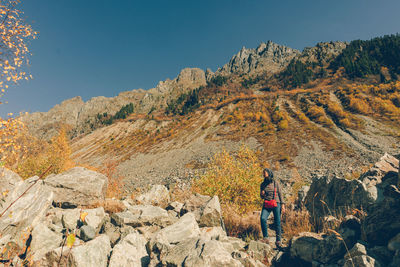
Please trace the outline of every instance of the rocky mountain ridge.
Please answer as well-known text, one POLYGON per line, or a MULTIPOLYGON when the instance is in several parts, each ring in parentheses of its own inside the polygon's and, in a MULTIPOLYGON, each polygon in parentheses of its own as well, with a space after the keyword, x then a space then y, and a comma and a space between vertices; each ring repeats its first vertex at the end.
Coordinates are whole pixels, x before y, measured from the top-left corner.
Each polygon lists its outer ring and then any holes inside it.
POLYGON ((250 48, 250 49, 243 47, 237 54, 232 57, 230 61, 221 68, 216 71, 216 75, 246 74, 268 73, 271 74, 276 73, 284 69, 292 59, 301 54, 298 50, 269 41, 265 43, 263 42, 255 49, 250 48))
POLYGON ((172 80, 160 81, 155 88, 148 90, 139 89, 131 91, 121 92, 118 96, 112 97, 107 97, 101 96, 92 98, 85 103, 80 96, 66 100, 52 108, 47 112, 37 112, 23 116, 22 120, 26 123, 33 134, 42 138, 49 139, 55 134, 60 127, 67 125, 73 132, 72 136, 77 136, 91 131, 97 114, 107 113, 113 115, 123 107, 128 104, 133 103, 135 108, 135 112, 142 113, 148 113, 154 106, 161 107, 166 106, 166 103, 171 99, 176 97, 180 94, 199 87, 206 84, 205 74, 203 70, 196 68, 187 68, 182 70, 176 78, 172 80))
POLYGON ((94 129, 96 115, 106 113, 112 116, 127 104, 133 103, 136 113, 147 113, 153 109, 161 110, 167 106, 168 102, 177 98, 182 94, 205 85, 210 81, 220 76, 227 76, 243 74, 252 76, 262 74, 268 76, 284 70, 292 60, 298 59, 312 62, 321 60, 325 62, 335 57, 346 47, 346 43, 339 42, 319 43, 313 48, 304 48, 303 52, 269 41, 261 44, 255 49, 242 48, 228 63, 214 73, 210 70, 204 71, 197 68, 187 68, 182 70, 175 79, 171 80, 160 81, 155 88, 147 90, 139 89, 123 92, 114 97, 106 97, 102 96, 94 97, 85 102, 79 96, 66 100, 55 106, 47 112, 37 112, 23 116, 23 121, 28 125, 30 130, 34 135, 50 139, 62 125, 67 125, 72 131, 74 136, 88 133, 94 129))

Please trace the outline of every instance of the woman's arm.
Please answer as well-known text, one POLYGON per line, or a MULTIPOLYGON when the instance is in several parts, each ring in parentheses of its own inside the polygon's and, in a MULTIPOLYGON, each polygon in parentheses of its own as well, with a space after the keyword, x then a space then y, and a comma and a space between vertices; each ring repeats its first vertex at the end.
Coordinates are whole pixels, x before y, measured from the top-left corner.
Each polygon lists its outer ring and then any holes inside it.
POLYGON ((284 198, 283 200, 281 189, 280 184, 281 183, 277 182, 278 191, 278 195, 281 205, 281 213, 284 213, 285 211, 285 207, 284 198))
POLYGON ((260 198, 263 199, 265 198, 265 191, 263 189, 263 184, 261 184, 260 187, 260 198))

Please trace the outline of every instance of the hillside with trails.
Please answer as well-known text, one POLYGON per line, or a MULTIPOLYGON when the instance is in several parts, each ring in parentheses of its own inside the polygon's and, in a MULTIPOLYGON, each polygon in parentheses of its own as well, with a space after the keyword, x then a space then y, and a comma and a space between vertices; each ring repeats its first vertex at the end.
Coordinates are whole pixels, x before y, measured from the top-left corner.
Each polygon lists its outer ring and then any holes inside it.
POLYGON ((215 153, 222 150, 235 151, 243 144, 258 152, 260 162, 273 167, 287 188, 301 180, 306 184, 313 174, 329 172, 343 176, 356 177, 386 152, 398 155, 400 141, 400 84, 397 80, 399 69, 397 63, 386 59, 396 56, 400 36, 394 35, 366 41, 320 43, 301 52, 269 42, 261 44, 257 49, 243 49, 226 65, 214 73, 210 70, 186 69, 175 79, 159 83, 155 89, 125 92, 113 98, 97 97, 85 103, 79 98, 66 101, 46 113, 36 113, 25 116, 24 120, 34 135, 49 139, 59 129, 65 127, 69 130, 73 161, 99 168, 110 161, 116 162, 119 172, 124 176, 127 189, 158 183, 168 184, 185 181, 203 170, 215 153), (387 55, 388 43, 394 48, 392 54, 387 55))

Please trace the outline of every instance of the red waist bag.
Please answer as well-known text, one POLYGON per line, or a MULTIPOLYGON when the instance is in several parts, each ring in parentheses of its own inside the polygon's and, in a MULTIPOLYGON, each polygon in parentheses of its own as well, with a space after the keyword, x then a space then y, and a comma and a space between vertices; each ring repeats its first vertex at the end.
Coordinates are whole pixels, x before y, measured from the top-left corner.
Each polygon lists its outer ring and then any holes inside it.
POLYGON ((277 207, 277 201, 275 200, 276 194, 275 181, 274 183, 274 195, 272 200, 264 200, 264 208, 270 209, 273 208, 277 207))

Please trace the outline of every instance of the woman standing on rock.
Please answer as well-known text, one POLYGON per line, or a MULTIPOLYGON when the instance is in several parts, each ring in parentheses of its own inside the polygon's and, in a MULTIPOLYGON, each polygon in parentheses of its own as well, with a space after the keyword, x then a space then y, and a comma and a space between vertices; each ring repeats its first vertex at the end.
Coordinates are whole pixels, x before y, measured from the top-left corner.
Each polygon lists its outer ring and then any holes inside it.
POLYGON ((260 186, 260 196, 264 201, 262 210, 261 215, 261 225, 263 237, 263 242, 269 243, 268 238, 268 230, 267 219, 272 211, 274 215, 274 220, 276 232, 276 245, 279 249, 282 246, 281 241, 281 213, 285 213, 285 207, 283 199, 279 182, 275 180, 272 170, 265 168, 263 171, 264 180, 260 186))

